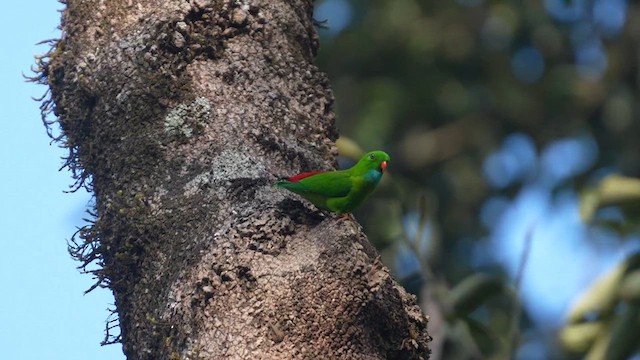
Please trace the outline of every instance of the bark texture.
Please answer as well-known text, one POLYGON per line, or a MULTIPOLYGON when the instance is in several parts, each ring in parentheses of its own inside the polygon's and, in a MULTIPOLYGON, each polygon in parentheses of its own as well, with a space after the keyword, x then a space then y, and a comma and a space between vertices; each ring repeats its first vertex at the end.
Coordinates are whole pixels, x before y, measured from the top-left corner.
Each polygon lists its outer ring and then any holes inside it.
POLYGON ((357 223, 325 216, 296 196, 271 186, 277 177, 314 169, 333 169, 336 157, 333 100, 327 79, 312 63, 319 42, 312 23, 312 2, 303 0, 194 1, 68 0, 62 19, 63 35, 42 64, 41 80, 49 83, 52 97, 44 102, 43 111, 52 110, 62 130, 62 142, 69 150, 68 166, 95 192, 95 224, 81 231, 72 251, 84 264, 98 263, 97 276, 114 291, 124 351, 129 359, 292 359, 296 358, 411 359, 428 358, 426 319, 414 301, 390 276, 357 223))

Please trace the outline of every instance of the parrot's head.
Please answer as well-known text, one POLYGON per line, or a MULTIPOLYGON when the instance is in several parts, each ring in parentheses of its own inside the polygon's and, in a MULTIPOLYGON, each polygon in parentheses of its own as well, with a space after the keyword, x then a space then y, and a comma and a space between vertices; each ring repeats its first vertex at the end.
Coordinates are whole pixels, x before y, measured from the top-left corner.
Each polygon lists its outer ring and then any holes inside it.
POLYGON ((387 165, 390 160, 390 158, 388 154, 382 151, 373 151, 364 155, 358 163, 357 166, 361 167, 368 170, 377 170, 381 172, 386 171, 387 165))

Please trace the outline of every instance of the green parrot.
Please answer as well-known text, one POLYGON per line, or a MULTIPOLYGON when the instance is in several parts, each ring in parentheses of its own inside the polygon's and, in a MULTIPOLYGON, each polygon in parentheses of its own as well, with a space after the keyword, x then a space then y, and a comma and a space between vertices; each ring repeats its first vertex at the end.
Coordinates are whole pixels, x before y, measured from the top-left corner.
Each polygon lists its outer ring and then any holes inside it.
POLYGON ((389 155, 382 151, 373 151, 366 154, 350 169, 324 172, 318 171, 302 173, 278 182, 275 185, 286 189, 298 194, 308 200, 320 209, 340 214, 350 213, 361 205, 366 198, 375 188, 379 182, 390 160, 389 155))

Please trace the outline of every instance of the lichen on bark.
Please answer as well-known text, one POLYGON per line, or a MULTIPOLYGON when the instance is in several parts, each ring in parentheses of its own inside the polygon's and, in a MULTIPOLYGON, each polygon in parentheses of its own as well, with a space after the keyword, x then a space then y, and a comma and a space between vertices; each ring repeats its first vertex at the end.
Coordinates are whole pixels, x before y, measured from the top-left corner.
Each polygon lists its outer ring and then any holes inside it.
POLYGON ((271 186, 279 176, 314 169, 333 169, 336 155, 333 99, 326 76, 312 64, 319 42, 313 26, 311 1, 181 1, 67 0, 62 19, 63 36, 41 62, 39 80, 50 87, 50 98, 43 100, 43 114, 52 111, 61 130, 60 144, 69 150, 68 164, 79 181, 92 189, 95 196, 94 223, 82 230, 71 251, 86 265, 96 262, 99 284, 113 289, 125 353, 130 359, 315 358, 419 359, 428 357, 426 321, 412 297, 393 280, 357 224, 319 213, 313 206, 271 186))

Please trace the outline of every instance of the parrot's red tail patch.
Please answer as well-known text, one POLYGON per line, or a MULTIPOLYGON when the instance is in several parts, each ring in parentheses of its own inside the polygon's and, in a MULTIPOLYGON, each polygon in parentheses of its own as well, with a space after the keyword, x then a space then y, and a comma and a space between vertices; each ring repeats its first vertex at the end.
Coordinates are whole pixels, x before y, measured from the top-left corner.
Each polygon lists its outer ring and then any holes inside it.
POLYGON ((291 182, 297 182, 305 178, 321 173, 325 172, 323 171, 313 171, 311 172, 307 172, 296 175, 288 178, 287 180, 291 182))

